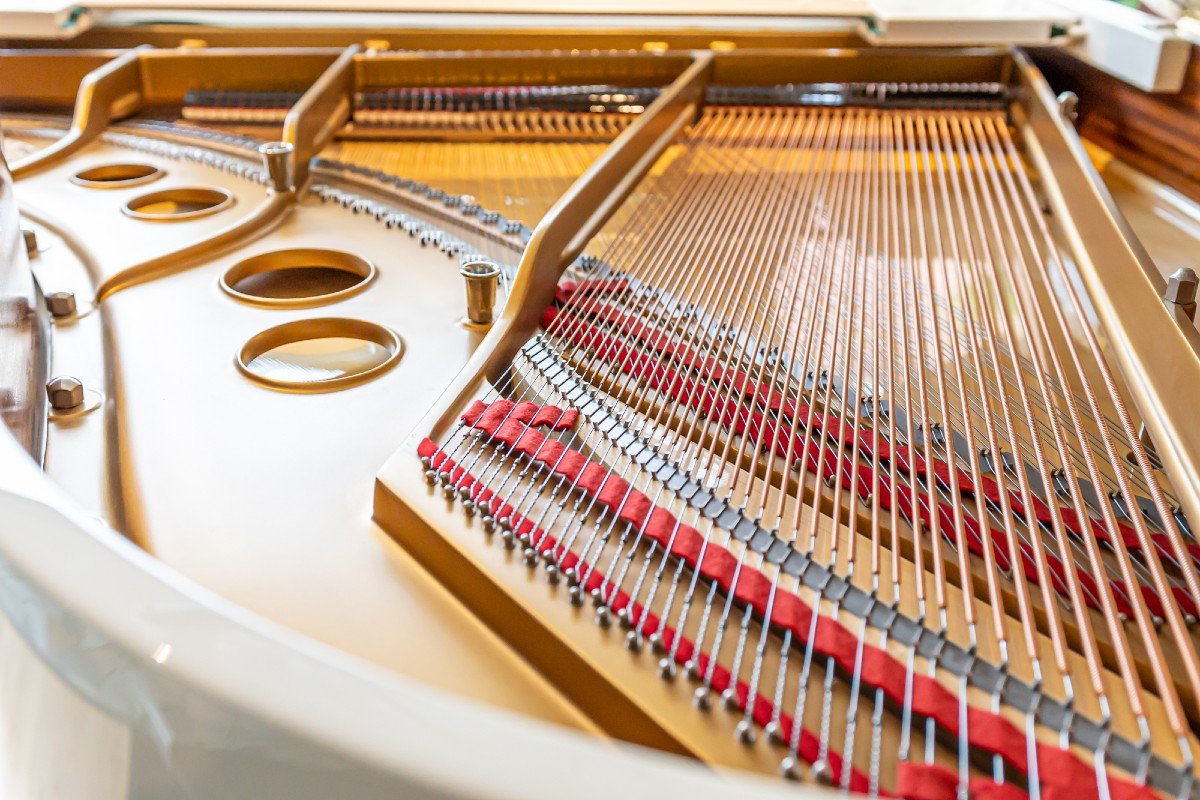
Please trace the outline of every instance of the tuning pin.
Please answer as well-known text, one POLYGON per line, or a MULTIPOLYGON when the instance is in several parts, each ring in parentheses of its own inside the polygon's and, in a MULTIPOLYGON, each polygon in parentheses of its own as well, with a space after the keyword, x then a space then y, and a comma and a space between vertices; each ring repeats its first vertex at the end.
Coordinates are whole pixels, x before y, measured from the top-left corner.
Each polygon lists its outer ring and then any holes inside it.
POLYGON ((495 519, 490 515, 484 515, 481 520, 484 531, 489 534, 495 531, 495 519))
POLYGON ((457 495, 456 489, 453 485, 446 483, 443 488, 443 495, 446 500, 453 501, 457 495))
POLYGON ((552 585, 557 585, 560 581, 560 572, 556 564, 552 563, 548 563, 545 568, 548 582, 552 585))
POLYGON ((573 587, 578 588, 579 580, 577 572, 574 567, 567 567, 563 572, 563 574, 569 584, 573 587))
POLYGON ((498 519, 497 522, 500 528, 508 532, 511 532, 511 519, 507 516, 503 516, 498 519))
POLYGON ((641 637, 636 631, 630 630, 626 636, 625 642, 627 650, 633 653, 639 653, 642 649, 643 642, 641 637))
POLYGON ((693 704, 698 710, 708 712, 711 708, 711 695, 707 687, 701 686, 696 689, 693 696, 693 704))
POLYGON ((432 463, 431 458, 427 456, 424 456, 419 459, 423 469, 424 470, 430 470, 432 463))
POLYGON ((514 549, 516 545, 516 538, 510 529, 503 529, 501 536, 505 549, 514 549))
POLYGON ((753 725, 749 720, 743 719, 737 725, 735 731, 735 738, 744 745, 753 744, 756 738, 753 725))
POLYGON ((572 605, 577 607, 583 605, 582 592, 580 585, 576 584, 569 587, 568 592, 569 601, 572 605))
POLYGON ((697 663, 694 659, 690 659, 685 663, 685 667, 688 678, 693 681, 699 681, 700 677, 701 677, 699 668, 697 663))
POLYGON ((445 484, 449 484, 451 481, 451 476, 448 471, 444 471, 439 473, 438 477, 441 483, 445 484))
POLYGON ((786 779, 796 781, 800 780, 802 776, 798 759, 794 756, 787 756, 781 761, 780 768, 781 775, 786 779))
POLYGON ((605 601, 604 595, 599 587, 596 587, 590 592, 592 600, 594 606, 598 608, 604 605, 605 601))
POLYGON ((675 679, 677 672, 675 662, 668 657, 664 657, 659 660, 658 667, 659 675, 663 680, 672 681, 675 679))
POLYGON ((538 562, 537 552, 533 547, 526 547, 523 551, 523 560, 526 566, 532 568, 536 566, 538 562))
POLYGON ((824 785, 832 785, 832 773, 827 763, 824 759, 819 759, 812 764, 810 772, 813 780, 824 785))
POLYGON ((617 613, 618 622, 621 628, 625 630, 630 630, 633 626, 633 617, 628 605, 617 613))
POLYGON ((606 605, 600 605, 597 609, 595 617, 595 620, 598 625, 603 628, 607 628, 611 626, 612 621, 610 608, 606 605))
POLYGON ((437 479, 437 475, 436 471, 432 469, 429 469, 424 472, 424 478, 427 484, 431 485, 435 484, 437 479))
POLYGON ((778 745, 783 742, 783 738, 780 732, 780 726, 776 720, 770 720, 764 727, 764 735, 771 744, 778 745))
POLYGON ((661 634, 657 631, 649 635, 648 640, 654 653, 660 656, 666 654, 666 647, 662 640, 661 634))
POLYGON ((737 694, 735 690, 731 688, 724 690, 721 696, 724 707, 729 711, 735 711, 739 709, 739 702, 737 694))

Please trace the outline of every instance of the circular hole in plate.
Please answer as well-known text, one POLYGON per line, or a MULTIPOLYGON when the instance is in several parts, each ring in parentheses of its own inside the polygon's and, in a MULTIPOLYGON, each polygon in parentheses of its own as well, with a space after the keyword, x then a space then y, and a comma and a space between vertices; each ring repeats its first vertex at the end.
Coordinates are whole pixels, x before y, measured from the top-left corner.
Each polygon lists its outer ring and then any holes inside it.
POLYGON ((371 379, 394 366, 403 354, 403 342, 395 332, 374 323, 346 318, 320 318, 295 321, 266 330, 251 338, 242 348, 237 357, 238 368, 248 377, 264 386, 285 391, 320 392, 351 387, 371 379))
POLYGON ((340 251, 314 248, 297 248, 263 253, 239 262, 226 271, 219 281, 222 289, 238 300, 260 306, 277 307, 301 307, 332 303, 361 292, 376 277, 376 269, 372 263, 360 257, 340 251))
POLYGON ((222 188, 193 186, 166 189, 142 195, 129 201, 122 209, 126 214, 137 219, 160 221, 178 221, 191 219, 215 213, 233 204, 234 199, 231 193, 222 188))
POLYGON ((150 164, 132 163, 111 163, 88 168, 75 173, 70 180, 77 185, 89 188, 106 189, 113 189, 137 186, 149 183, 163 177, 166 173, 161 169, 150 164))

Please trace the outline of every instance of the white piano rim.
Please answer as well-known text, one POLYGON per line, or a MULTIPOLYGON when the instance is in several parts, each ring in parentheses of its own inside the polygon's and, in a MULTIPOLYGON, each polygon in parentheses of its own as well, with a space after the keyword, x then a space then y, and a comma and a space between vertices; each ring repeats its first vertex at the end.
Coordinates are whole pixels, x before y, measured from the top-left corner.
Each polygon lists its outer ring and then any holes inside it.
MULTIPOLYGON (((109 718, 157 744, 169 777, 209 798, 244 796, 247 745, 253 746, 254 766, 265 777, 289 762, 329 776, 352 774, 384 796, 502 798, 560 797, 566 784, 576 797, 637 796, 666 785, 700 800, 736 793, 745 797, 797 797, 796 788, 751 775, 719 775, 686 759, 598 739, 463 699, 379 669, 258 617, 187 580, 134 545, 99 519, 87 516, 46 477, 0 425, 0 609, 31 650, 67 687, 109 718), (183 744, 206 752, 204 769, 194 772, 184 759, 172 765, 169 748, 183 744), (220 765, 225 758, 239 765, 227 778, 220 765)), ((39 726, 17 726, 33 735, 39 726)), ((312 797, 328 796, 316 785, 312 797)))

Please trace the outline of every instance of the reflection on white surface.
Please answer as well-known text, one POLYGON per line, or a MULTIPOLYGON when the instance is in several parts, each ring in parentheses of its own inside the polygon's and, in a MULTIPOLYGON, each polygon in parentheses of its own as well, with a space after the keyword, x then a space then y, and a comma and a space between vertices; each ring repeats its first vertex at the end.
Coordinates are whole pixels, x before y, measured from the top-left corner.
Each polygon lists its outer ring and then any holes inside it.
POLYGON ((375 342, 345 337, 329 337, 299 341, 278 346, 253 359, 247 366, 251 372, 265 379, 294 383, 312 383, 362 373, 386 363, 391 354, 388 348, 375 342))
POLYGON ((33 652, 4 615, 0 613, 0 797, 27 800, 117 800, 128 796, 131 736, 128 727, 86 702, 68 686, 33 652))
POLYGON ((161 665, 165 663, 171 655, 172 649, 171 645, 167 643, 162 643, 157 647, 153 656, 152 657, 155 662, 161 665))

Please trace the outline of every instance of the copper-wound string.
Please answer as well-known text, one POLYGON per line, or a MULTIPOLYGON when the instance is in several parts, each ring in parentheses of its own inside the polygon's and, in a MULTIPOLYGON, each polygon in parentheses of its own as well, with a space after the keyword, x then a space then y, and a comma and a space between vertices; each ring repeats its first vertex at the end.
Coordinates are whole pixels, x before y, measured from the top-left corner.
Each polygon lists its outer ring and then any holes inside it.
MULTIPOLYGON (((486 397, 541 401, 558 396, 577 405, 594 396, 628 431, 703 483, 711 495, 849 581, 902 605, 915 598, 918 622, 1054 694, 1065 693, 1068 714, 1077 713, 1074 674, 1081 659, 1103 721, 1130 719, 1149 744, 1150 730, 1134 648, 1145 652, 1152 684, 1187 760, 1190 736, 1158 629, 1161 624, 1193 690, 1200 689, 1194 642, 1173 591, 1200 597, 1190 538, 1177 524, 1092 330, 1071 325, 1087 312, 1045 226, 1006 124, 998 113, 724 108, 706 110, 600 238, 604 249, 580 282, 625 282, 625 288, 598 298, 582 289, 566 302, 534 350, 520 354, 486 397), (897 464, 899 447, 949 468, 941 476, 897 464), (1138 513, 1138 490, 1149 495, 1163 521, 1164 540, 1138 513), (540 364, 564 364, 584 394, 542 374, 540 364), (1098 507, 1082 494, 1080 478, 1114 495, 1098 507), (1118 498, 1138 542, 1135 549, 1118 532, 1118 498), (647 382, 642 367, 666 364, 671 380, 647 382), (1048 647, 1058 678, 1043 684, 1042 651, 1048 647), (1163 621, 1152 617, 1143 590, 1163 599, 1163 621), (959 484, 995 484, 994 501, 959 484), (969 527, 977 532, 980 550, 969 552, 969 527), (892 497, 886 513, 874 499, 883 491, 892 497), (1131 442, 1134 464, 1127 467, 1121 448, 1131 442), (869 492, 855 475, 869 468, 869 492)), ((672 547, 619 515, 554 470, 457 425, 446 446, 468 470, 559 543, 545 557, 547 573, 558 576, 568 550, 579 554, 579 574, 565 576, 576 590, 595 570, 604 576, 593 595, 598 620, 607 625, 618 591, 642 607, 641 618, 621 612, 629 649, 640 649, 650 609, 678 634, 658 665, 667 678, 685 633, 708 658, 706 670, 689 661, 697 705, 706 709, 718 661, 749 688, 750 704, 725 694, 740 716, 736 735, 754 741, 753 697, 771 695, 769 733, 776 742, 783 708, 796 709, 783 769, 796 776, 800 729, 809 719, 810 682, 821 693, 813 777, 828 778, 830 753, 839 746, 848 766, 865 760, 872 795, 891 784, 879 771, 885 702, 881 689, 868 696, 871 729, 865 755, 857 740, 867 619, 860 619, 848 697, 837 711, 842 737, 834 743, 833 682, 842 666, 814 650, 816 620, 799 648, 790 629, 775 635, 769 624, 778 591, 806 594, 819 616, 841 617, 841 601, 773 568, 698 510, 684 504, 587 419, 557 437, 629 482, 628 498, 638 483, 653 504, 679 508, 676 524, 698 529, 703 549, 722 547, 735 555, 733 586, 744 569, 764 571, 771 582, 764 609, 745 606, 669 554, 672 547)), ((958 733, 950 762, 933 719, 913 719, 911 685, 918 669, 944 683, 940 664, 907 649, 898 756, 957 765, 958 793, 965 797, 975 766, 967 723, 970 685, 958 672, 958 733)), ((1036 717, 1025 713, 1031 798, 1039 797, 1036 717)), ((1101 747, 1093 756, 1100 795, 1107 796, 1107 764, 1101 747)), ((1013 780, 997 755, 989 760, 993 780, 1013 780)), ((535 563, 541 544, 514 536, 535 563)), ((992 712, 1002 711, 999 688, 987 699, 992 712)))

